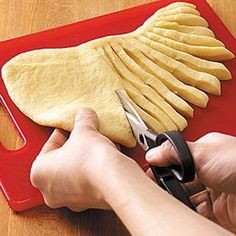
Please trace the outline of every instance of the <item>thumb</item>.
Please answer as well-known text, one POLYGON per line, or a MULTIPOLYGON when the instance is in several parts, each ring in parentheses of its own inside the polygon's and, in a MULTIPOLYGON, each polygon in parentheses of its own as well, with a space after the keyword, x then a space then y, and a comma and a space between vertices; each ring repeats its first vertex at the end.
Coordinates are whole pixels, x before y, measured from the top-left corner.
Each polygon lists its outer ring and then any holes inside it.
POLYGON ((93 109, 89 108, 82 108, 79 113, 78 112, 75 118, 74 127, 72 131, 72 135, 80 133, 81 131, 88 130, 92 130, 97 131, 98 127, 98 117, 96 113, 93 109))
POLYGON ((180 161, 176 152, 172 144, 167 140, 161 145, 157 147, 151 149, 147 152, 145 157, 147 162, 152 165, 159 166, 169 166, 173 164, 180 164, 180 161))

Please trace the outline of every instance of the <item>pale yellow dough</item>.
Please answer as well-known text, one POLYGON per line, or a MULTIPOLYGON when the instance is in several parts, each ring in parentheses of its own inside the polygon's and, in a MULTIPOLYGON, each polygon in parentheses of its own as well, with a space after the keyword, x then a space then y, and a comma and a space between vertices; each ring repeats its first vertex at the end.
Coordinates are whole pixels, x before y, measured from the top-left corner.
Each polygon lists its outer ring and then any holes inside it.
POLYGON ((208 93, 215 95, 221 95, 221 80, 231 80, 231 74, 223 64, 218 61, 231 59, 235 56, 225 47, 223 43, 216 39, 214 34, 208 27, 207 21, 201 17, 195 5, 183 2, 171 4, 159 10, 140 27, 134 31, 125 35, 110 36, 94 40, 75 47, 59 49, 47 49, 31 51, 18 55, 5 64, 2 69, 2 77, 11 98, 23 113, 39 124, 46 126, 57 127, 71 132, 76 113, 83 107, 91 107, 97 112, 99 119, 99 131, 111 140, 132 148, 136 143, 129 124, 122 106, 115 92, 118 89, 130 96, 130 101, 149 128, 159 132, 170 130, 177 130, 182 131, 187 125, 186 117, 193 117, 193 110, 192 104, 200 107, 205 108, 209 100, 208 93))
MULTIPOLYGON (((3 77, 9 93, 12 99, 19 108, 28 116, 36 122, 43 125, 61 128, 70 131, 72 131, 75 114, 83 107, 90 107, 96 110, 99 118, 99 131, 114 141, 129 147, 133 147, 135 143, 131 130, 123 109, 115 92, 116 89, 123 90, 123 87, 117 75, 107 64, 101 56, 96 50, 88 48, 76 48, 73 53, 77 59, 71 59, 64 49, 63 58, 58 57, 58 61, 48 61, 27 63, 21 61, 23 54, 16 57, 5 65, 2 71, 3 77)), ((50 55, 50 53, 57 53, 56 51, 46 50, 31 52, 33 58, 35 56, 40 61, 44 55, 50 55)))

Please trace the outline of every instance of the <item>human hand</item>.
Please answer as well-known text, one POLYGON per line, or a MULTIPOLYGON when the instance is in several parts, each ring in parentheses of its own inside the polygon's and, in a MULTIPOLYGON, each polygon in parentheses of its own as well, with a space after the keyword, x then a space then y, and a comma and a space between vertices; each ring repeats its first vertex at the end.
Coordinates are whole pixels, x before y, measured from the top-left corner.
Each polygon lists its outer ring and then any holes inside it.
POLYGON ((97 130, 98 122, 96 114, 92 111, 87 109, 82 111, 75 121, 74 128, 69 138, 66 132, 59 130, 55 130, 32 165, 31 174, 31 183, 41 191, 47 205, 53 208, 63 207, 65 206, 75 211, 80 211, 90 208, 100 208, 107 209, 111 206, 124 223, 129 231, 134 234, 153 234, 153 231, 160 235, 174 233, 180 228, 185 236, 192 232, 188 227, 183 227, 186 223, 199 230, 199 226, 206 231, 206 235, 215 235, 215 232, 219 232, 219 235, 227 235, 225 231, 195 214, 155 185, 145 174, 141 169, 136 162, 121 153, 117 150, 112 142, 100 134, 97 130), (166 218, 173 227, 159 227, 159 225, 166 225, 166 218), (175 221, 179 213, 184 220, 182 221, 175 221))
POLYGON ((75 211, 81 211, 90 208, 99 208, 106 209, 110 207, 105 201, 99 188, 99 179, 104 178, 105 167, 109 164, 109 168, 118 164, 120 159, 126 158, 116 148, 112 142, 97 131, 98 125, 98 119, 96 113, 92 110, 87 108, 82 110, 76 117, 74 128, 70 135, 67 132, 57 129, 53 132, 51 136, 32 165, 31 174, 31 181, 34 186, 40 190, 43 195, 45 202, 49 207, 56 208, 65 206, 75 211))
MULTIPOLYGON (((236 234, 236 137, 231 136, 218 133, 210 133, 195 141, 197 142, 187 142, 193 156, 197 175, 199 179, 209 190, 211 194, 213 216, 219 224, 236 234)), ((162 166, 167 166, 173 164, 179 164, 180 161, 172 145, 168 141, 159 146, 149 151, 146 155, 146 159, 151 165, 162 166)), ((211 215, 209 209, 204 209, 204 215, 211 215), (205 214, 207 210, 209 214, 205 214)), ((198 211, 202 212, 201 207, 198 211)))

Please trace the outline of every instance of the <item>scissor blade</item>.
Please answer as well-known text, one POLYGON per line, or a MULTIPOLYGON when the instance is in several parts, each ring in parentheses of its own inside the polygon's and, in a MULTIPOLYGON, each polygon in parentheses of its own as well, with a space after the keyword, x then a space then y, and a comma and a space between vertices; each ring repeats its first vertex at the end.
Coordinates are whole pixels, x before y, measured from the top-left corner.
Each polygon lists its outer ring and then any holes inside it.
POLYGON ((116 92, 118 96, 125 111, 132 115, 139 123, 140 127, 141 125, 143 129, 148 129, 146 125, 135 109, 131 104, 128 97, 121 92, 122 91, 116 90, 116 92))
POLYGON ((146 139, 144 135, 146 130, 148 129, 141 117, 138 114, 135 109, 131 104, 128 97, 121 93, 120 91, 116 90, 116 92, 120 100, 125 111, 126 116, 129 122, 134 135, 137 141, 141 147, 145 150, 149 149, 148 148, 148 145, 146 139))
POLYGON ((127 112, 125 112, 127 118, 129 122, 133 132, 133 134, 135 137, 138 143, 145 151, 149 149, 149 147, 146 140, 145 135, 144 137, 145 131, 142 126, 141 127, 138 120, 136 120, 136 119, 133 115, 127 112))

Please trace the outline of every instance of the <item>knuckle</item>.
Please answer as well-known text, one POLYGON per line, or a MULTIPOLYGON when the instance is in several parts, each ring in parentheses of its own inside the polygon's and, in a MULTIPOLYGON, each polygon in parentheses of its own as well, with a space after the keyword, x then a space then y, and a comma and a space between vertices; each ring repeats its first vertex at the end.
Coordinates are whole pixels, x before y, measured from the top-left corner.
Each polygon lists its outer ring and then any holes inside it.
POLYGON ((47 206, 53 209, 55 209, 60 207, 62 206, 58 203, 60 202, 58 202, 53 198, 52 198, 45 194, 43 194, 44 201, 47 206))
POLYGON ((164 142, 162 146, 163 146, 162 150, 162 154, 163 156, 169 164, 171 164, 175 162, 178 162, 178 159, 177 154, 175 148, 170 142, 171 141, 168 141, 164 142))
POLYGON ((88 121, 89 120, 93 120, 97 118, 96 114, 94 113, 83 113, 77 116, 75 122, 78 123, 79 121, 79 123, 84 120, 88 121))
POLYGON ((62 192, 58 191, 58 189, 59 188, 55 187, 55 183, 49 183, 51 184, 47 184, 47 186, 41 192, 43 196, 45 204, 49 207, 55 209, 64 206, 63 203, 65 200, 66 199, 61 197, 62 192))
POLYGON ((75 118, 75 123, 79 122, 83 120, 92 120, 97 119, 97 115, 95 111, 90 108, 85 108, 87 109, 82 109, 81 112, 77 113, 76 117, 75 118))
POLYGON ((96 113, 92 113, 86 114, 88 113, 84 114, 82 112, 82 115, 77 116, 75 120, 74 129, 76 132, 86 130, 96 130, 96 129, 98 126, 98 119, 96 113))
POLYGON ((204 136, 202 137, 205 139, 211 141, 211 140, 216 138, 220 136, 218 135, 223 135, 218 132, 210 132, 208 133, 204 136))
POLYGON ((162 147, 161 151, 164 153, 172 153, 174 149, 173 145, 168 141, 166 141, 160 146, 162 147))

